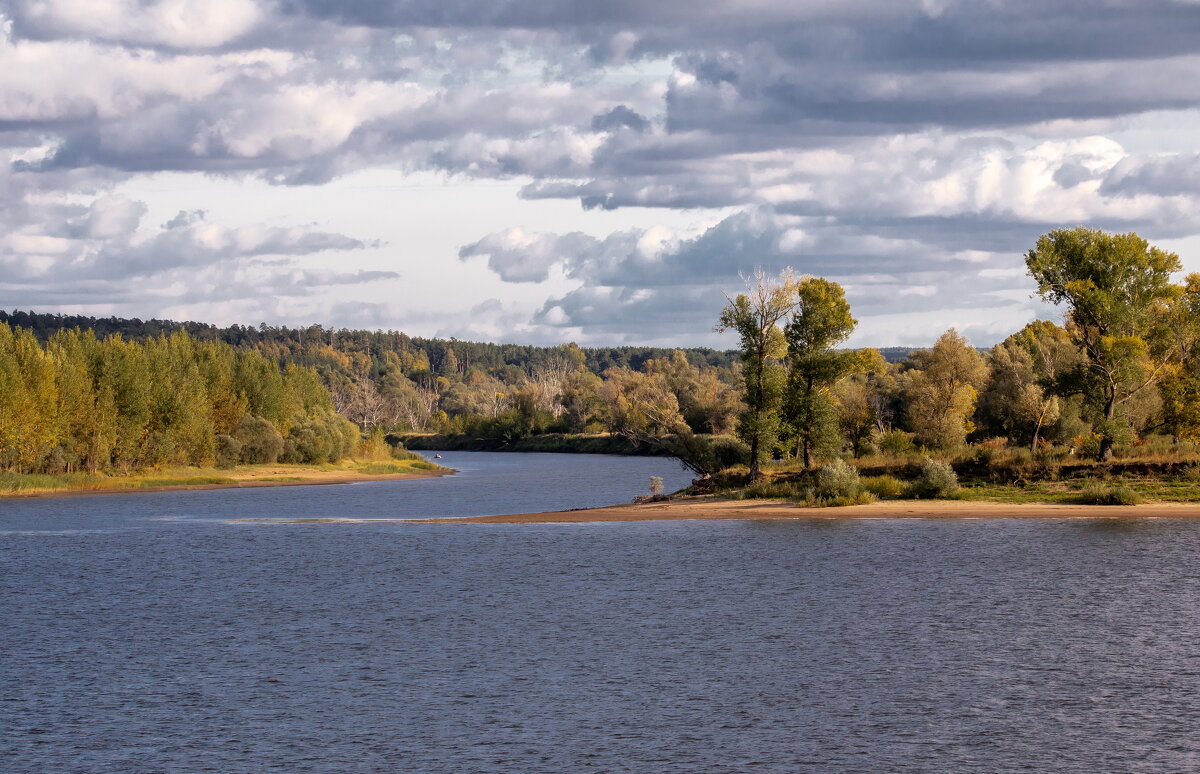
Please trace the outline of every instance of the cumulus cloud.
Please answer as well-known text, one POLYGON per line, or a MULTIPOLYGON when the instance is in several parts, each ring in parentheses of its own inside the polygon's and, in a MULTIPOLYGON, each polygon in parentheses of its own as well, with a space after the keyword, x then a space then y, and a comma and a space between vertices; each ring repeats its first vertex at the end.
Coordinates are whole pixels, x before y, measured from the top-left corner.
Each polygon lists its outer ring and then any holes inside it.
POLYGON ((318 254, 354 256, 365 240, 312 228, 221 224, 203 214, 202 200, 159 228, 146 225, 146 204, 113 193, 119 183, 160 171, 257 178, 281 185, 314 186, 367 169, 433 170, 463 181, 519 179, 526 200, 573 199, 591 214, 625 208, 697 211, 698 229, 626 228, 597 236, 570 226, 552 234, 511 227, 486 234, 463 232, 458 264, 528 288, 562 275, 578 287, 550 292, 538 312, 504 303, 460 311, 480 318, 479 336, 506 325, 530 338, 561 333, 633 339, 701 334, 741 270, 787 266, 840 278, 868 316, 991 307, 1028 317, 1031 307, 1012 295, 1020 285, 1019 255, 1043 230, 1076 223, 1142 231, 1153 240, 1200 235, 1200 156, 1123 143, 1122 126, 1141 115, 1195 114, 1200 107, 1200 4, 1175 0, 1045 3, 1038 0, 841 0, 684 3, 380 0, 12 0, 0 6, 0 250, 7 300, 99 296, 132 277, 144 277, 172 299, 195 294, 195 286, 175 291, 187 271, 194 280, 262 288, 271 277, 288 299, 377 276, 352 270, 329 275, 298 269, 293 259, 318 254))
POLYGON ((156 45, 184 48, 211 48, 230 43, 249 32, 265 17, 264 9, 253 0, 206 0, 200 3, 183 0, 153 0, 149 2, 134 0, 15 0, 12 11, 19 30, 28 35, 47 38, 87 38, 124 43, 156 45))

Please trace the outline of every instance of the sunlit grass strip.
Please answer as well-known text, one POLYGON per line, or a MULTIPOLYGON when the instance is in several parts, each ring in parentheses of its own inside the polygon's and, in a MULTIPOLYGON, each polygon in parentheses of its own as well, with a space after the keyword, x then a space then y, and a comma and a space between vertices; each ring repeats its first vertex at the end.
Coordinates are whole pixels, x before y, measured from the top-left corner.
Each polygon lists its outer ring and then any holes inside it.
POLYGON ((350 460, 335 464, 307 465, 244 465, 226 470, 182 467, 132 473, 127 476, 81 473, 47 474, 21 474, 0 472, 0 495, 34 495, 43 493, 116 491, 161 488, 303 483, 310 480, 317 484, 323 478, 344 476, 348 481, 357 476, 379 476, 400 475, 431 471, 449 470, 420 458, 383 462, 364 462, 350 460))

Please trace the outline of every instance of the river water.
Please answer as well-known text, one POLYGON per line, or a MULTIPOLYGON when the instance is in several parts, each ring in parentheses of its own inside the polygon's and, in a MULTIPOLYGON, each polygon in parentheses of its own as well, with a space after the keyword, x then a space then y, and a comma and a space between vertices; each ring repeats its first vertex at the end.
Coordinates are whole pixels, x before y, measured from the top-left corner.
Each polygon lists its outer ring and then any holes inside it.
POLYGON ((446 453, 459 476, 410 482, 0 501, 0 770, 7 772, 1164 772, 1200 770, 1200 523, 1181 520, 860 520, 804 522, 658 522, 555 525, 424 525, 370 519, 530 511, 628 501, 655 474, 680 487, 688 478, 670 461, 634 458, 446 453), (344 517, 345 523, 285 523, 295 517, 344 517))

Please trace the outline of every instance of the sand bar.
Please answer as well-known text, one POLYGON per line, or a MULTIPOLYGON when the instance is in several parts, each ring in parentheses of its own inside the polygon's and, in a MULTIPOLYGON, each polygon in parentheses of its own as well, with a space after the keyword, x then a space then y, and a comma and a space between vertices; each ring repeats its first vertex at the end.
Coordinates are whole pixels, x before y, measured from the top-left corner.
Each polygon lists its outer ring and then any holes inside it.
POLYGON ((420 520, 415 523, 466 524, 568 523, 690 520, 816 520, 906 518, 962 519, 979 518, 1200 518, 1200 503, 1149 503, 1132 506, 1105 506, 1050 504, 1015 504, 980 501, 880 501, 872 504, 846 507, 808 508, 785 501, 761 500, 725 500, 710 498, 682 498, 668 502, 612 506, 601 508, 555 512, 420 520))

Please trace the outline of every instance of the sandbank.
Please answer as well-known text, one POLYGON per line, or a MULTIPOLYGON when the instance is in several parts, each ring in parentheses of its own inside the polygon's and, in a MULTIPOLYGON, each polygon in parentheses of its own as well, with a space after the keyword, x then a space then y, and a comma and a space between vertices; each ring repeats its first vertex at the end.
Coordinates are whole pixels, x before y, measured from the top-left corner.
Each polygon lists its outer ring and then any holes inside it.
POLYGON ((468 524, 570 523, 699 520, 815 520, 908 518, 921 519, 1038 518, 1200 518, 1200 503, 1149 503, 1130 506, 1108 506, 1024 503, 1020 504, 980 501, 880 501, 866 505, 821 508, 803 507, 788 501, 762 500, 727 500, 711 498, 681 498, 672 501, 555 512, 420 520, 416 523, 468 524))

